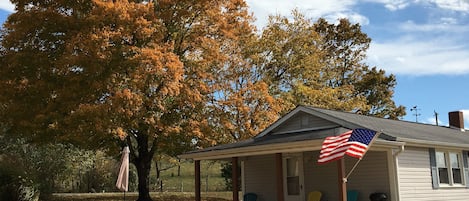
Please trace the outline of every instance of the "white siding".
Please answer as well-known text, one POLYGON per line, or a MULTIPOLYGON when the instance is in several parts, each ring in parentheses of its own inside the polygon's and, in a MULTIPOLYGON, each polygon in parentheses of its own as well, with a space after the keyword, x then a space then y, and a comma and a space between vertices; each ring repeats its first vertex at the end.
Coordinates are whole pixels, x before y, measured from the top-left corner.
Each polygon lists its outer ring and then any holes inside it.
POLYGON ((304 168, 305 196, 307 197, 308 192, 317 190, 322 192, 323 196, 323 200, 333 201, 334 200, 339 200, 337 194, 338 190, 338 186, 337 181, 338 181, 337 172, 337 167, 335 162, 330 163, 322 165, 317 165, 317 159, 319 155, 319 152, 305 152, 304 155, 304 168))
POLYGON ((432 182, 429 158, 429 153, 428 148, 416 148, 406 147, 406 149, 398 155, 398 172, 400 201, 443 201, 447 200, 456 201, 465 201, 469 200, 469 189, 463 188, 445 188, 433 189, 432 182))
MULTIPOLYGON (((390 196, 390 190, 387 163, 387 152, 381 152, 369 151, 349 177, 347 185, 347 189, 352 190, 356 190, 359 192, 359 196, 358 200, 367 201, 369 194, 376 192, 384 192, 390 196)), ((324 200, 330 200, 328 201, 338 200, 338 190, 337 163, 333 162, 319 166, 316 161, 320 152, 306 152, 304 155, 305 190, 306 194, 311 191, 318 190, 323 193, 324 200)), ((346 156, 346 174, 349 172, 357 160, 346 156)))
POLYGON ((258 194, 258 201, 276 201, 276 189, 275 154, 270 155, 254 156, 247 157, 244 162, 244 176, 245 181, 244 182, 246 193, 252 192, 258 194))
MULTIPOLYGON (((359 196, 358 200, 369 200, 369 194, 377 192, 383 192, 387 194, 390 201, 390 186, 387 155, 387 152, 381 151, 368 151, 356 168, 349 177, 348 181, 347 188, 351 190, 359 190, 359 196)), ((348 173, 356 161, 356 159, 347 158, 351 160, 346 160, 347 171, 348 173)))

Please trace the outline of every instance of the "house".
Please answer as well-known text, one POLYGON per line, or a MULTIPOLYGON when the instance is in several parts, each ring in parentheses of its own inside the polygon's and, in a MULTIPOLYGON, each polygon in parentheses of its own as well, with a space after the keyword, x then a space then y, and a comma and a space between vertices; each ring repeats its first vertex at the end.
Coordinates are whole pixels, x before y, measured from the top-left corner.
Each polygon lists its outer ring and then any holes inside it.
MULTIPOLYGON (((449 112, 450 127, 445 127, 404 121, 393 120, 304 106, 298 106, 255 137, 244 141, 188 152, 180 157, 195 159, 196 185, 200 185, 200 160, 230 160, 233 164, 233 169, 241 168, 241 189, 243 193, 251 192, 257 194, 259 201, 303 201, 307 199, 307 194, 312 191, 321 191, 323 195, 322 200, 335 201, 340 199, 339 187, 341 179, 336 162, 319 165, 317 161, 324 137, 338 135, 351 129, 364 128, 382 132, 371 146, 369 150, 354 170, 350 171, 358 159, 345 156, 345 172, 351 175, 347 178, 346 189, 358 191, 358 200, 363 201, 369 200, 369 195, 376 192, 386 193, 389 201, 440 201, 444 200, 461 201, 469 199, 469 170, 468 166, 469 134, 464 129, 462 112, 449 112)), ((237 193, 233 193, 233 200, 240 200, 237 193)), ((196 199, 200 200, 200 188, 196 194, 196 199)), ((237 180, 233 180, 233 186, 237 186, 237 180)))

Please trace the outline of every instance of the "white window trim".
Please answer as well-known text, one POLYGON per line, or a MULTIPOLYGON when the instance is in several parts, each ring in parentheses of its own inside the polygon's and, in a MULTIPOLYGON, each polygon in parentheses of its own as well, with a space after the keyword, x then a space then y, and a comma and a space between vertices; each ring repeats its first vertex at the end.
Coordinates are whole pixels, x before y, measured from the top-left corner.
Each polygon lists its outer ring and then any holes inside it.
POLYGON ((449 184, 443 183, 440 182, 440 175, 438 174, 436 175, 438 179, 440 189, 441 188, 449 188, 462 187, 466 187, 467 182, 465 178, 466 178, 463 161, 463 151, 447 150, 437 149, 439 150, 435 150, 435 157, 437 157, 437 152, 443 153, 445 158, 445 161, 447 165, 446 169, 447 168, 449 184), (450 160, 450 156, 449 155, 450 153, 454 153, 458 155, 458 161, 460 168, 459 166, 461 173, 461 180, 462 180, 461 184, 454 184, 454 177, 450 160))

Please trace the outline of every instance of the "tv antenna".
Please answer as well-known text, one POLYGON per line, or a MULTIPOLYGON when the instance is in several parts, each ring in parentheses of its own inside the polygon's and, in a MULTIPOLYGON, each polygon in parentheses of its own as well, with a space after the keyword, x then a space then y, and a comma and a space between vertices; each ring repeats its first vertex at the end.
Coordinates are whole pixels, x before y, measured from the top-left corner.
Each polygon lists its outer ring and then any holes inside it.
POLYGON ((418 122, 418 116, 422 115, 419 113, 419 111, 420 109, 416 107, 418 106, 414 106, 409 110, 414 112, 414 114, 413 114, 415 117, 415 122, 419 123, 418 122))

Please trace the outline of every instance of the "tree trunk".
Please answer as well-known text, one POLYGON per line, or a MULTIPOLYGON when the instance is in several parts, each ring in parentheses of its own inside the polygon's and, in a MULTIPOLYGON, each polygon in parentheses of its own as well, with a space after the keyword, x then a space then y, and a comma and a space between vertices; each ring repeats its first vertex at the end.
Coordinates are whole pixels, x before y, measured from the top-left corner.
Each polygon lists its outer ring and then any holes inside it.
POLYGON ((145 159, 149 157, 148 156, 144 156, 150 154, 148 153, 143 154, 140 152, 139 156, 136 160, 136 164, 135 165, 137 170, 138 180, 138 191, 139 195, 137 201, 152 201, 152 200, 149 193, 149 180, 151 164, 151 160, 145 159))
MULTIPOLYGON (((149 192, 149 179, 151 167, 151 164, 154 153, 153 146, 151 150, 148 149, 148 136, 143 135, 136 138, 138 144, 137 146, 138 154, 134 155, 135 159, 133 160, 135 167, 136 165, 138 180, 138 191, 139 195, 137 201, 152 201, 149 192)), ((155 146, 157 145, 152 145, 155 146)))
POLYGON ((155 161, 156 175, 157 182, 156 183, 159 188, 160 192, 163 192, 163 188, 162 181, 160 177, 161 173, 161 171, 159 167, 158 161, 155 161))
POLYGON ((180 176, 181 168, 181 159, 178 159, 178 163, 177 176, 179 177, 180 176))

